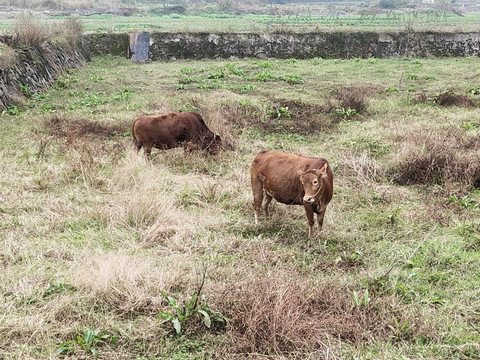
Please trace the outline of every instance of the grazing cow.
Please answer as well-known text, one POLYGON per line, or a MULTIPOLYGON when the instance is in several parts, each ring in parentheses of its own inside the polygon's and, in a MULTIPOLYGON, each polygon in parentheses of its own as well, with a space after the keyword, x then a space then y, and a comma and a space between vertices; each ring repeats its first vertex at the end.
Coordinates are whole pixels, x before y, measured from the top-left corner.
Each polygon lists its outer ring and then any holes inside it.
POLYGON ((133 122, 131 131, 134 145, 135 145, 137 154, 143 146, 145 156, 149 159, 152 147, 160 149, 168 149, 176 147, 184 147, 185 150, 190 150, 197 149, 206 150, 213 155, 218 155, 222 141, 221 137, 209 130, 200 114, 193 112, 181 112, 179 113, 170 113, 161 115, 145 116, 141 116, 133 122))
POLYGON ((255 157, 251 166, 251 182, 254 201, 255 219, 255 224, 258 223, 260 209, 264 210, 267 218, 269 216, 268 207, 273 197, 282 204, 293 205, 304 205, 309 226, 309 236, 312 237, 314 232, 314 213, 316 213, 319 232, 322 228, 325 210, 332 197, 333 189, 333 174, 327 159, 285 153, 267 150, 262 150, 255 157))

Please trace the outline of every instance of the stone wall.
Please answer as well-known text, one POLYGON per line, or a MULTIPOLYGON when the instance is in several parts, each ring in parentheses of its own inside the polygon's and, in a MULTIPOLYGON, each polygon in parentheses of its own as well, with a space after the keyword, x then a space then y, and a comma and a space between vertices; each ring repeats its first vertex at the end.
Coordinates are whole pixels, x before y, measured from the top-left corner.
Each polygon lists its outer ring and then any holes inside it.
MULTIPOLYGON (((365 58, 374 57, 378 58, 399 57, 455 57, 480 56, 480 33, 436 33, 432 32, 418 33, 387 33, 359 32, 355 33, 339 32, 330 33, 273 33, 269 34, 235 33, 152 33, 150 39, 149 60, 236 58, 309 58, 315 57, 330 58, 365 58)), ((88 35, 89 42, 94 44, 95 54, 103 54, 128 55, 129 38, 128 34, 114 34, 110 35, 88 35)))
POLYGON ((81 45, 76 49, 67 52, 49 43, 45 43, 40 47, 10 46, 7 45, 11 40, 5 37, 0 39, 0 45, 5 54, 7 47, 11 55, 6 59, 0 58, 0 74, 0 112, 16 102, 21 96, 21 86, 27 87, 34 92, 38 91, 51 85, 60 74, 65 70, 69 68, 75 68, 83 65, 90 60, 89 52, 85 46, 81 45))
MULTIPOLYGON (((149 60, 197 59, 268 58, 352 58, 425 57, 463 57, 480 55, 480 33, 381 33, 365 32, 359 33, 333 32, 331 33, 303 33, 299 34, 287 33, 256 34, 250 33, 152 33, 150 37, 149 60)), ((27 85, 34 91, 48 86, 66 69, 83 65, 91 55, 110 55, 130 57, 130 34, 93 34, 85 35, 82 44, 74 51, 67 52, 48 43, 38 48, 15 47, 15 56, 7 63, 0 58, 0 111, 14 103, 21 93, 20 85, 27 85)), ((0 48, 5 47, 9 39, 0 37, 0 48)))

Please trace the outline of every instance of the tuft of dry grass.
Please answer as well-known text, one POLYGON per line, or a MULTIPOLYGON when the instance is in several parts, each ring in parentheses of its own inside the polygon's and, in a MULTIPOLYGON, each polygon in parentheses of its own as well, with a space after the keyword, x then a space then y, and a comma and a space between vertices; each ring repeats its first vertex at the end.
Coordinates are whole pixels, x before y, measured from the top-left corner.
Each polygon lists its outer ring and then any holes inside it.
POLYGON ((347 176, 355 178, 359 184, 368 184, 374 181, 378 180, 381 173, 381 168, 376 160, 369 156, 368 152, 364 151, 359 154, 356 153, 343 155, 340 159, 339 164, 337 168, 337 174, 343 176, 347 176))
POLYGON ((464 107, 475 107, 475 102, 471 98, 467 96, 462 94, 458 94, 451 90, 448 90, 443 92, 437 96, 435 96, 433 101, 440 106, 447 107, 457 106, 464 107))
POLYGON ((325 99, 325 104, 322 110, 326 113, 334 113, 340 110, 346 111, 349 109, 358 114, 366 113, 369 99, 373 93, 380 92, 375 86, 364 85, 355 87, 350 86, 342 87, 331 92, 330 96, 325 99))
POLYGON ((31 14, 21 14, 16 21, 13 32, 14 32, 14 41, 19 44, 28 46, 37 47, 44 43, 49 37, 49 34, 47 28, 36 20, 31 14))
POLYGON ((464 132, 454 128, 435 132, 412 132, 405 137, 402 147, 398 156, 399 160, 392 171, 395 181, 402 185, 425 184, 450 184, 457 183, 464 187, 470 187, 480 182, 480 164, 478 160, 480 156, 480 139, 476 137, 470 137, 464 132))
POLYGON ((75 286, 113 309, 118 313, 124 314, 128 313, 156 315, 161 311, 164 299, 160 294, 159 290, 169 291, 172 287, 179 283, 181 278, 185 276, 184 269, 180 266, 172 267, 167 263, 160 261, 148 256, 129 255, 121 251, 113 251, 94 256, 82 262, 78 262, 72 271, 75 286))
MULTIPOLYGON (((391 298, 378 298, 372 297, 369 303, 363 306, 354 306, 350 290, 327 285, 314 287, 307 281, 285 275, 266 275, 229 286, 221 308, 223 313, 228 315, 230 322, 231 349, 238 353, 256 353, 270 355, 298 357, 302 354, 320 354, 324 357, 329 353, 335 356, 342 341, 367 343, 371 341, 390 339, 393 335, 390 326, 397 315, 396 302, 391 298)), ((401 318, 402 322, 409 321, 412 329, 411 333, 405 334, 404 339, 410 338, 416 330, 421 328, 419 320, 403 314, 409 318, 401 318)))

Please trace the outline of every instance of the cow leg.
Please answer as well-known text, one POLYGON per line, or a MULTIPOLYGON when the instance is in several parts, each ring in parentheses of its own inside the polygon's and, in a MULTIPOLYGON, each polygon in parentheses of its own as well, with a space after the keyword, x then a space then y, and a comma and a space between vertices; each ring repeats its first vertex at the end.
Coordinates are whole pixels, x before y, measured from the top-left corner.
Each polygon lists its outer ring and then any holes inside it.
POLYGON ((314 214, 312 205, 304 205, 308 222, 309 226, 309 237, 313 237, 314 231, 314 214))
POLYGON ((317 219, 318 229, 319 233, 321 231, 323 227, 323 223, 325 212, 326 209, 324 207, 322 210, 317 213, 317 219))
POLYGON ((134 144, 134 150, 137 155, 138 155, 139 152, 142 146, 140 145, 138 145, 134 144))
POLYGON ((148 145, 144 145, 144 154, 147 161, 151 160, 150 159, 151 152, 152 148, 152 146, 148 145))
POLYGON ((270 204, 272 200, 272 196, 270 195, 266 192, 264 192, 265 197, 264 198, 262 202, 261 208, 264 210, 266 218, 269 218, 269 204, 270 204))
POLYGON ((252 190, 254 201, 255 220, 255 224, 258 224, 259 216, 263 201, 263 194, 264 196, 263 186, 262 182, 257 179, 253 179, 251 180, 252 186, 252 190))

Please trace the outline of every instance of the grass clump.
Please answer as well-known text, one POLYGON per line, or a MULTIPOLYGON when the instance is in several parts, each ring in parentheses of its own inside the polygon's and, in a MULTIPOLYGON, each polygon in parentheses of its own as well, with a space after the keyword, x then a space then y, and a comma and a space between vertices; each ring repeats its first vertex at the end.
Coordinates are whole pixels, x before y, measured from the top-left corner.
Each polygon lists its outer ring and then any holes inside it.
POLYGON ((451 185, 458 184, 465 189, 477 186, 480 182, 480 164, 476 159, 480 150, 480 141, 475 137, 471 137, 461 130, 455 129, 449 129, 444 131, 428 132, 418 132, 409 134, 403 142, 403 150, 400 156, 399 162, 394 172, 394 178, 396 182, 402 185, 425 184, 451 185))

